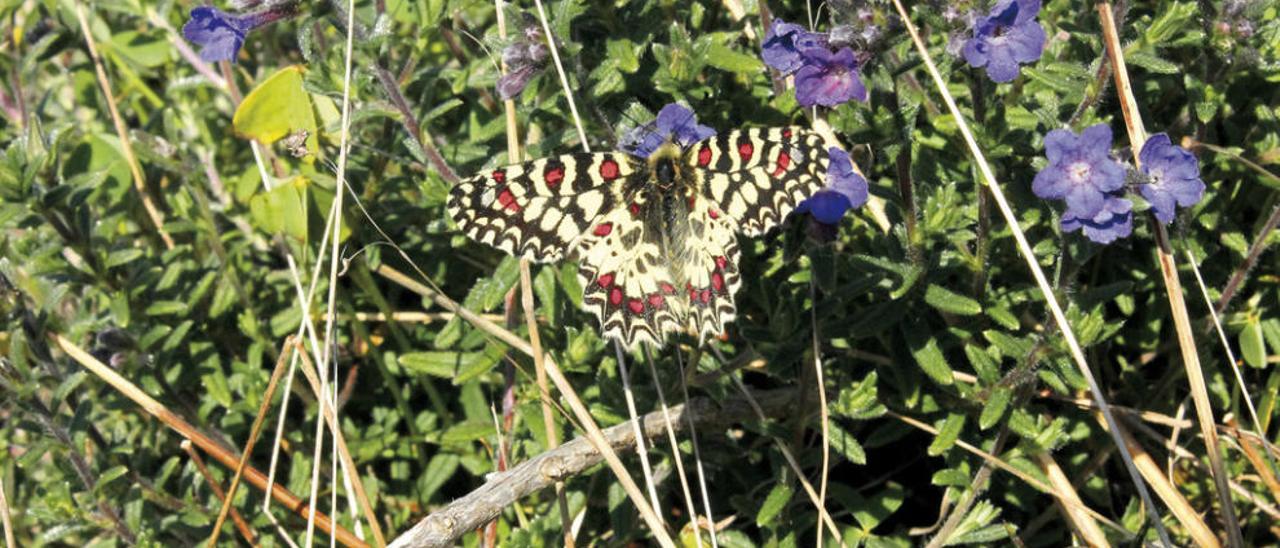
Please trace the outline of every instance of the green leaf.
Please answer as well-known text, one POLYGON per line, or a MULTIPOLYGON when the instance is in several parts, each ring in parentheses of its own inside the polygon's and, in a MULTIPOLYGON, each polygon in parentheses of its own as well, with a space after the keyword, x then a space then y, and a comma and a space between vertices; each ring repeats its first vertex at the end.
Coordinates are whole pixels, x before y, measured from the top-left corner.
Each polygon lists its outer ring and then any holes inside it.
POLYGON ((862 465, 866 463, 866 455, 863 448, 854 436, 833 423, 828 424, 830 440, 830 446, 841 454, 851 462, 862 465))
POLYGON ((254 225, 271 234, 284 234, 300 242, 305 242, 308 236, 307 195, 310 186, 304 177, 299 176, 280 183, 268 192, 255 194, 250 200, 250 215, 254 225))
POLYGON ((281 69, 253 89, 240 104, 233 117, 233 127, 239 136, 265 143, 270 143, 299 131, 309 132, 306 141, 307 151, 318 153, 317 127, 310 94, 304 90, 302 75, 305 69, 300 65, 292 65, 281 69))
POLYGON ((965 414, 950 413, 940 428, 938 434, 928 448, 927 453, 932 456, 937 456, 947 451, 956 443, 965 423, 965 414))
POLYGON ((432 457, 423 476, 419 481, 420 493, 416 496, 423 501, 428 501, 448 480, 453 478, 460 462, 458 455, 442 453, 432 457))
POLYGON ((763 69, 763 65, 757 56, 740 53, 720 43, 712 43, 708 50, 707 63, 715 68, 736 73, 757 73, 763 69))
POLYGON ((102 489, 113 481, 127 474, 129 469, 123 465, 118 465, 110 468, 100 474, 94 487, 95 489, 100 491, 102 489))
POLYGON ((1130 53, 1126 53, 1125 58, 1127 63, 1144 68, 1152 72, 1162 74, 1177 74, 1183 70, 1181 67, 1154 54, 1143 51, 1137 51, 1130 53))
POLYGON ((785 507, 793 495, 793 489, 784 482, 778 482, 771 490, 757 513, 756 520, 757 526, 764 527, 771 524, 778 515, 785 507))
POLYGON ((984 406, 979 419, 979 428, 985 430, 998 423, 1005 411, 1011 398, 1012 393, 1007 387, 997 387, 993 389, 987 402, 984 406))
POLYGON ((953 384, 954 380, 952 369, 938 346, 936 338, 932 336, 924 322, 918 321, 912 325, 903 327, 905 336, 912 355, 923 371, 936 382, 944 386, 953 384))
POLYGON ((496 426, 493 422, 484 420, 468 420, 456 424, 449 428, 440 435, 440 443, 443 445, 455 445, 464 444, 484 438, 496 432, 496 426))
POLYGON ((1261 323, 1256 318, 1251 316, 1238 337, 1238 342, 1245 362, 1252 367, 1259 368, 1266 367, 1266 353, 1261 323))
POLYGON ((927 287, 924 298, 927 304, 941 311, 954 314, 970 316, 982 313, 982 307, 976 300, 953 292, 938 285, 931 284, 927 287))

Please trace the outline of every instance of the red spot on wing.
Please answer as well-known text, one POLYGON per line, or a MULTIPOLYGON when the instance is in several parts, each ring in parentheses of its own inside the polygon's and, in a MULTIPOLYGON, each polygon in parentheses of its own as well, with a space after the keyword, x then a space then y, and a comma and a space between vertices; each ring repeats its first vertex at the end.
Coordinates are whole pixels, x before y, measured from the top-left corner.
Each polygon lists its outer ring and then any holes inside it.
POLYGON ((499 169, 492 172, 491 176, 494 181, 500 184, 505 183, 506 174, 504 169, 499 169))
POLYGON ((782 135, 784 139, 790 139, 793 137, 793 133, 791 129, 787 128, 782 131, 782 135))
POLYGON ((663 296, 657 293, 653 293, 648 296, 648 303, 650 308, 657 309, 661 308, 664 304, 665 300, 663 296))
POLYGON ((714 209, 710 209, 709 207, 708 212, 710 218, 714 220, 719 218, 719 213, 714 209))
POLYGON ((720 256, 715 258, 715 262, 718 270, 722 270, 726 267, 727 263, 726 257, 720 256))
POLYGON ((615 306, 620 305, 623 299, 623 294, 621 289, 615 286, 610 293, 609 299, 611 304, 615 306))
POLYGON ((629 212, 634 216, 639 216, 640 212, 639 205, 635 203, 631 203, 628 207, 629 212))
POLYGON ((791 158, 787 152, 783 151, 779 155, 776 161, 776 167, 771 176, 777 177, 781 176, 787 169, 790 163, 791 158))
POLYGON ((611 159, 606 159, 601 164, 599 168, 599 173, 601 177, 607 180, 613 180, 619 177, 620 173, 619 166, 617 162, 611 159))
POLYGON ((509 189, 503 189, 497 199, 498 202, 501 207, 510 211, 515 212, 520 211, 521 207, 516 201, 514 196, 509 189))
POLYGON ((754 153, 754 146, 749 142, 743 142, 738 144, 738 152, 743 162, 750 161, 754 153))
POLYGON ((606 222, 596 226, 593 232, 594 235, 602 237, 610 234, 612 230, 612 223, 606 222))
POLYGON ((710 289, 702 289, 701 291, 700 298, 701 302, 705 304, 710 302, 711 297, 711 293, 710 289))
POLYGON ((667 295, 675 295, 676 291, 675 287, 669 283, 664 282, 660 284, 662 292, 667 295))
POLYGON ((697 160, 699 166, 704 167, 708 166, 710 163, 712 155, 712 151, 709 145, 704 143, 699 150, 697 160))
POLYGON ((612 285, 615 277, 614 273, 608 273, 601 275, 597 278, 597 282, 599 286, 603 288, 607 288, 612 285))
POLYGON ((637 314, 642 314, 645 308, 644 303, 639 299, 630 299, 628 302, 628 307, 632 313, 637 314))
POLYGON ((565 174, 565 168, 561 165, 549 165, 544 173, 544 180, 547 186, 551 188, 555 188, 563 181, 565 174))
POLYGON ((724 288, 724 281, 723 277, 720 272, 713 272, 711 279, 713 289, 718 292, 722 291, 724 288))

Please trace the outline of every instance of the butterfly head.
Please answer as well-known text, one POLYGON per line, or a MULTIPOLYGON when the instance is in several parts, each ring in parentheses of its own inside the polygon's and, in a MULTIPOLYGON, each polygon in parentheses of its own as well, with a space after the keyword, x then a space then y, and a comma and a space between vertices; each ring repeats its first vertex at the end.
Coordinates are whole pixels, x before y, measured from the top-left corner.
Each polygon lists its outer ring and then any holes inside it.
POLYGON ((665 193, 674 190, 683 179, 681 162, 682 150, 676 142, 668 141, 656 149, 647 159, 648 167, 659 190, 665 193))

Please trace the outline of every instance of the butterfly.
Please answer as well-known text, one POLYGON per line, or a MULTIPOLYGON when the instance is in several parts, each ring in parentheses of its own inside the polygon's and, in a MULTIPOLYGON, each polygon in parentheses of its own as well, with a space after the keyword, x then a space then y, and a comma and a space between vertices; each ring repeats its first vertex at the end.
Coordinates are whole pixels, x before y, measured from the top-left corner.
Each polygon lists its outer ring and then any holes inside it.
POLYGON ((660 348, 672 334, 691 333, 701 341, 720 334, 736 314, 734 295, 740 286, 738 235, 759 237, 781 222, 799 204, 822 188, 829 161, 822 136, 802 127, 737 129, 684 147, 669 136, 646 157, 617 152, 567 154, 494 169, 463 180, 451 189, 447 203, 448 214, 469 238, 536 262, 575 261, 583 294, 583 307, 598 318, 603 336, 618 341, 632 351, 644 342, 660 348))

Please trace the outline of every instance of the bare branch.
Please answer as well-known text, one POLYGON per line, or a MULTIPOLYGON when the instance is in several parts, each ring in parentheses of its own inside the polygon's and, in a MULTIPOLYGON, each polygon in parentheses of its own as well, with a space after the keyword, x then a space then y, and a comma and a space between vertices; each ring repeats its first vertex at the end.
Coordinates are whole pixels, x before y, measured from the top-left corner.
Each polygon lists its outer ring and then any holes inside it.
MULTIPOLYGON (((538 455, 503 473, 492 474, 484 485, 427 516, 392 542, 391 547, 424 546, 453 546, 458 538, 494 519, 507 507, 523 497, 554 485, 602 462, 603 458, 584 437, 578 437, 557 448, 538 455)), ((698 428, 726 425, 751 419, 755 413, 745 400, 735 400, 718 403, 706 398, 699 398, 670 408, 671 426, 679 430, 687 426, 690 418, 698 428)), ((776 416, 786 411, 794 401, 795 388, 755 392, 756 400, 768 416, 776 416)), ((602 430, 604 437, 615 451, 632 450, 635 445, 634 431, 629 422, 602 430)), ((662 411, 654 411, 642 417, 644 434, 648 439, 664 435, 667 422, 662 411)))

